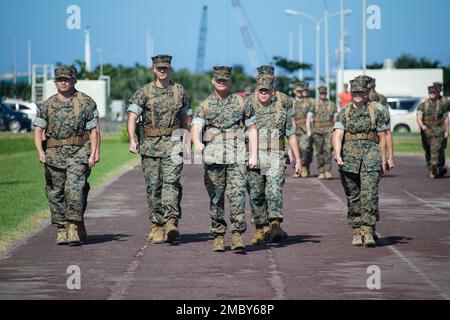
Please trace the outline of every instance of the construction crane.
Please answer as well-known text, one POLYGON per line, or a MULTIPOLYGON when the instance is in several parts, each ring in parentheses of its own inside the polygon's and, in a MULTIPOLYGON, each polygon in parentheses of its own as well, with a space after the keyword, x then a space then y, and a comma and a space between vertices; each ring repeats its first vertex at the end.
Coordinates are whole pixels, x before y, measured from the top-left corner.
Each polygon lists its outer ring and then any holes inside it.
POLYGON ((253 68, 255 70, 260 65, 258 56, 249 27, 247 21, 245 13, 241 5, 239 0, 231 0, 231 1, 237 24, 242 36, 246 50, 253 68))
POLYGON ((204 62, 206 47, 207 27, 208 7, 203 5, 202 14, 200 28, 199 36, 199 40, 197 54, 196 69, 196 73, 200 73, 203 72, 204 68, 204 62))

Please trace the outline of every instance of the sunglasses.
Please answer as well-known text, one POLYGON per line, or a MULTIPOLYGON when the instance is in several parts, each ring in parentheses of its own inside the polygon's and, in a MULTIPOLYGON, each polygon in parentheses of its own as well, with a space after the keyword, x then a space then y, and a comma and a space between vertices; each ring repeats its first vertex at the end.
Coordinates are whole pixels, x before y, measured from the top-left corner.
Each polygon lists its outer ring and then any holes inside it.
POLYGON ((271 90, 265 89, 260 89, 258 90, 259 94, 265 95, 269 95, 271 92, 271 90))

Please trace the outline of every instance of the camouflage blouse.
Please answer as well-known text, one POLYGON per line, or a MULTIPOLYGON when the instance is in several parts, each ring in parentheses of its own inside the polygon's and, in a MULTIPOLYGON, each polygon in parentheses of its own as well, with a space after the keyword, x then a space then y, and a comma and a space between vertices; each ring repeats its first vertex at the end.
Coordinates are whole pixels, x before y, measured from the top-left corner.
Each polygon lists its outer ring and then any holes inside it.
POLYGON ((305 98, 301 98, 300 100, 294 99, 293 100, 293 106, 295 111, 294 120, 295 118, 296 128, 296 133, 299 134, 306 133, 307 129, 306 128, 306 121, 307 117, 312 115, 311 114, 312 110, 315 104, 315 100, 309 97, 305 98))
MULTIPOLYGON (((127 110, 143 117, 144 126, 154 127, 161 129, 181 126, 181 116, 192 116, 191 100, 181 84, 172 84, 165 88, 159 88, 153 83, 149 83, 135 93, 129 101, 130 104, 127 110), (179 94, 178 101, 175 101, 174 86, 177 86, 179 94), (151 108, 154 108, 155 123, 153 123, 151 108)), ((172 136, 146 137, 141 138, 139 149, 141 155, 156 157, 161 157, 170 156, 174 150, 182 150, 181 146, 181 133, 176 131, 172 136)))
MULTIPOLYGON (((47 139, 51 138, 59 140, 69 138, 76 135, 82 135, 87 131, 96 127, 97 123, 98 113, 95 101, 87 95, 83 93, 80 105, 80 113, 77 118, 74 111, 74 103, 75 95, 66 101, 60 99, 55 95, 46 100, 38 111, 36 118, 33 124, 35 127, 39 127, 45 129, 47 139)), ((69 166, 75 164, 87 164, 90 151, 90 143, 83 146, 65 146, 50 148, 46 149, 46 164, 58 168, 65 169, 69 166)))
POLYGON ((209 137, 225 137, 225 139, 215 139, 208 141, 204 153, 206 163, 224 164, 245 163, 246 158, 245 153, 244 128, 254 125, 256 120, 253 108, 243 102, 243 98, 233 94, 222 100, 213 93, 196 109, 193 120, 193 124, 201 126, 204 130, 203 136, 205 141, 210 140, 209 137))
MULTIPOLYGON (((341 170, 353 173, 360 173, 361 170, 366 172, 381 171, 381 155, 379 145, 375 142, 367 140, 347 141, 347 143, 344 138, 344 144, 342 150, 342 157, 344 164, 341 170)), ((353 134, 374 132, 382 132, 386 131, 386 120, 382 112, 378 106, 374 107, 375 113, 375 119, 373 119, 375 128, 372 128, 372 120, 368 105, 359 108, 351 103, 343 108, 337 115, 334 129, 340 129, 353 134)))

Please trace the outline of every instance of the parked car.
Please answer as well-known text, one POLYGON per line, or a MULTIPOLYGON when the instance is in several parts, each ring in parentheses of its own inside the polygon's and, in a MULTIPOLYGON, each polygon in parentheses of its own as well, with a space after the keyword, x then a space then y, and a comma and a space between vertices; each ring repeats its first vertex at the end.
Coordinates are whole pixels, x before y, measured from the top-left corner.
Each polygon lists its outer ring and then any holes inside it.
POLYGON ((2 102, 0 102, 0 131, 8 130, 12 132, 17 133, 23 131, 31 131, 31 127, 32 123, 26 114, 12 110, 12 109, 2 102))
POLYGON ((11 109, 15 111, 25 113, 32 122, 33 122, 36 116, 39 107, 37 104, 30 102, 14 99, 7 99, 2 102, 5 104, 11 109))
POLYGON ((390 97, 386 99, 390 108, 390 113, 391 117, 398 115, 404 115, 408 113, 409 112, 413 112, 418 105, 422 100, 421 98, 411 97, 390 97))
POLYGON ((410 132, 419 133, 420 131, 419 125, 417 124, 416 117, 416 112, 417 108, 423 100, 419 99, 414 105, 414 106, 405 113, 401 114, 402 113, 391 116, 391 127, 394 132, 410 132))

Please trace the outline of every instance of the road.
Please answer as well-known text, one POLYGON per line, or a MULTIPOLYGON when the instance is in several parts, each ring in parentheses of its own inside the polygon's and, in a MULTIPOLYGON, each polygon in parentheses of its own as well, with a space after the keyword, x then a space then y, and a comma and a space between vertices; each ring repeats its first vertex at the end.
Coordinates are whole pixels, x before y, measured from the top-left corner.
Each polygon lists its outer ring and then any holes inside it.
MULTIPOLYGON (((146 242, 149 227, 147 214, 143 174, 139 165, 108 184, 96 189, 90 196, 86 222, 89 238, 87 243, 78 247, 55 246, 55 227, 48 226, 19 246, 0 262, 0 299, 247 299, 450 299, 450 178, 432 180, 425 177, 424 161, 421 157, 397 157, 398 167, 380 182, 380 204, 381 220, 377 227, 381 239, 377 248, 361 248, 351 246, 351 231, 346 222, 346 207, 344 193, 339 180, 320 181, 316 178, 292 179, 292 169, 288 168, 285 189, 285 221, 283 225, 290 238, 280 246, 248 246, 245 254, 232 253, 229 248, 231 235, 226 236, 227 251, 223 253, 212 253, 212 240, 209 234, 210 222, 208 211, 209 202, 203 183, 203 167, 199 165, 186 165, 183 171, 183 215, 180 225, 182 235, 180 243, 157 245, 146 242), (66 283, 71 274, 65 273, 70 265, 79 267, 81 278, 80 289, 70 290, 66 283), (372 265, 379 271, 381 289, 369 289, 367 283, 372 265)), ((243 239, 249 245, 254 229, 251 224, 243 239)))

